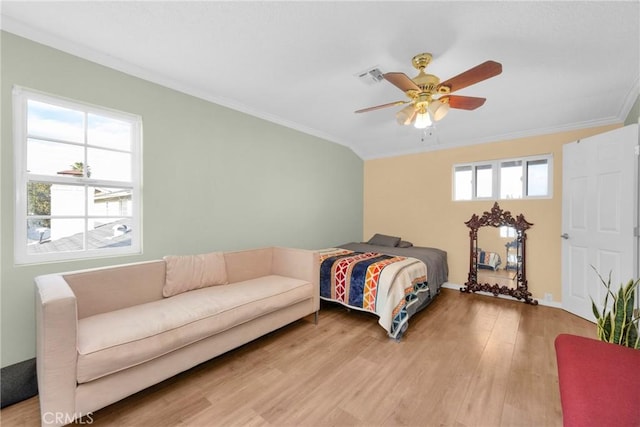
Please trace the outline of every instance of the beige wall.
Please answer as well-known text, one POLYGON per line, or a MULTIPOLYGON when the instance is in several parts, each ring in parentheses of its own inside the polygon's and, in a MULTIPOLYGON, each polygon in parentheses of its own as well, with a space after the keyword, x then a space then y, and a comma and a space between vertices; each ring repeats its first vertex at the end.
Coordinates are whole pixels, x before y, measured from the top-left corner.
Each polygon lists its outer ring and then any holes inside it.
POLYGON ((492 207, 494 201, 480 201, 452 202, 452 164, 459 163, 552 153, 553 157, 553 197, 549 199, 499 201, 501 208, 514 214, 522 213, 528 221, 535 225, 528 231, 527 248, 527 273, 530 290, 535 298, 542 299, 546 293, 551 293, 555 302, 561 301, 561 238, 562 144, 617 128, 620 124, 479 145, 433 151, 410 155, 366 161, 364 169, 364 212, 363 231, 365 240, 375 233, 381 233, 399 236, 417 245, 437 247, 447 251, 451 283, 464 284, 467 278, 469 259, 469 246, 468 229, 464 223, 475 213, 481 214, 492 207))

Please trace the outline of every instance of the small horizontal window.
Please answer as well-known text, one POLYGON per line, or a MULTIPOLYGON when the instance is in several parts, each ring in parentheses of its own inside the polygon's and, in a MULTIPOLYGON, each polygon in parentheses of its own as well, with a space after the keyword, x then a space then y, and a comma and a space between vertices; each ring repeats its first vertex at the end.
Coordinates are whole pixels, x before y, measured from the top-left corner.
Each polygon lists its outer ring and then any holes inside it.
POLYGON ((552 155, 544 155, 524 158, 496 160, 453 165, 453 199, 457 201, 466 200, 547 198, 552 197, 552 155))

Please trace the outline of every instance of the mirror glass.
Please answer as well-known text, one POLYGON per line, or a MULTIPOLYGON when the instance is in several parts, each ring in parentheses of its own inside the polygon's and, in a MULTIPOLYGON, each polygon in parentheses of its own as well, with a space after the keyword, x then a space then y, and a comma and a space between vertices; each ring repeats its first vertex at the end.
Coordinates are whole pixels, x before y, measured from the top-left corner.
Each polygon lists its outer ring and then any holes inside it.
POLYGON ((483 227, 478 230, 477 237, 477 250, 478 252, 476 260, 477 272, 477 279, 478 283, 496 284, 510 288, 517 288, 517 282, 518 267, 517 256, 517 241, 515 228, 507 226, 499 227, 483 227))
POLYGON ((481 215, 473 214, 470 220, 465 223, 469 229, 470 243, 470 257, 468 281, 460 291, 467 292, 489 292, 495 295, 507 295, 531 304, 539 304, 536 300, 532 299, 528 287, 526 276, 526 230, 533 225, 525 220, 521 213, 515 217, 508 211, 503 211, 496 202, 490 212, 486 211, 481 215))

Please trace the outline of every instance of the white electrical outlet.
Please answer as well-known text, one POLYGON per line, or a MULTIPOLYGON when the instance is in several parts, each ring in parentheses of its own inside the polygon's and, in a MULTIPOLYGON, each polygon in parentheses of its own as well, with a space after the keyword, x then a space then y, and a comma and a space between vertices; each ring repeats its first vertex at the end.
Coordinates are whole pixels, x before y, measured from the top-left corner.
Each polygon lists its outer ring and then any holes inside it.
POLYGON ((544 300, 548 302, 552 302, 553 301, 553 297, 552 293, 545 293, 544 296, 544 300))

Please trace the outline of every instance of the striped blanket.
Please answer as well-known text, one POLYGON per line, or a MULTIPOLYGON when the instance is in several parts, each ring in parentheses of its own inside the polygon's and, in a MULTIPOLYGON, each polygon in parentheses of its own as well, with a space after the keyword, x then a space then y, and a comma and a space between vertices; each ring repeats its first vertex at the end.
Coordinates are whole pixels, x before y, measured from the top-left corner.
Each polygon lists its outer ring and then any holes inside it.
POLYGON ((490 268, 494 270, 497 270, 501 263, 500 255, 494 252, 489 252, 478 250, 477 259, 478 267, 483 268, 490 268))
POLYGON ((419 292, 428 292, 426 264, 414 258, 373 253, 355 252, 343 249, 330 248, 320 251, 320 295, 322 299, 337 302, 352 308, 373 313, 379 317, 379 323, 387 332, 390 337, 397 339, 404 330, 408 320, 407 307, 417 301, 419 292))

